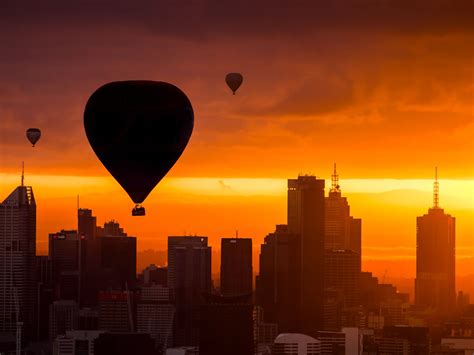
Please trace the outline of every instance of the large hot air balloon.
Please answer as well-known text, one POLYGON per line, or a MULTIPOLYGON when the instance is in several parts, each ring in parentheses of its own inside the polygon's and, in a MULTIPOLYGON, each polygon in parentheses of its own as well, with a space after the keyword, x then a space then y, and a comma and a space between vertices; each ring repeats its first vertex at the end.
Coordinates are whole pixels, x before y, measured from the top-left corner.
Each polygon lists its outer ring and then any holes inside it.
POLYGON ((229 73, 228 75, 227 73, 225 80, 230 89, 232 90, 234 96, 237 90, 241 85, 243 81, 243 76, 239 73, 229 73))
POLYGON ((26 135, 27 139, 29 140, 33 147, 34 147, 36 143, 37 143, 41 136, 41 131, 37 128, 29 128, 28 130, 27 128, 26 135))
POLYGON ((191 103, 185 94, 177 87, 169 83, 150 81, 124 81, 108 83, 96 90, 89 99, 86 105, 84 115, 84 125, 87 137, 92 148, 101 162, 128 194, 136 205, 131 215, 144 215, 145 211, 141 204, 157 184, 167 173, 180 157, 190 138, 193 129, 194 117, 191 103))

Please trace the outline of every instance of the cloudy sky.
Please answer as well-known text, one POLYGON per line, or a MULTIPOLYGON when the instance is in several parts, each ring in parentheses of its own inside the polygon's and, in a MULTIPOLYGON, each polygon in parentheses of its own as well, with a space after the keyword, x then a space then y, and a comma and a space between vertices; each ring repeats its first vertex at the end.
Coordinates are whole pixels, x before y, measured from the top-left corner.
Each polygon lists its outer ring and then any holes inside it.
MULTIPOLYGON (((217 0, 187 1, 8 1, 2 1, 0 16, 0 156, 3 196, 14 188, 21 164, 25 160, 29 181, 36 184, 37 195, 43 198, 39 215, 39 240, 45 240, 47 231, 74 226, 75 195, 81 194, 87 206, 96 210, 100 220, 120 217, 123 225, 145 241, 160 235, 158 245, 162 248, 167 233, 197 232, 214 238, 231 233, 240 226, 259 243, 275 223, 285 223, 284 179, 308 172, 329 179, 333 162, 337 162, 345 178, 366 182, 356 193, 370 193, 397 190, 392 179, 426 180, 412 188, 426 190, 424 195, 411 194, 416 211, 353 196, 352 206, 369 220, 365 240, 367 248, 389 247, 402 234, 401 243, 413 252, 414 218, 428 209, 434 166, 439 165, 441 177, 452 182, 448 207, 457 211, 461 247, 472 247, 474 155, 473 90, 474 7, 472 1, 349 0, 345 1, 217 0), (139 224, 129 216, 130 202, 98 161, 88 143, 83 128, 83 109, 90 94, 109 80, 146 79, 171 82, 181 88, 191 100, 195 113, 195 130, 186 151, 170 173, 170 178, 149 197, 160 213, 149 210, 149 217, 139 224), (244 74, 244 83, 234 97, 224 83, 225 74, 236 70, 244 74), (394 226, 406 226, 382 239, 379 227, 387 223, 387 217, 379 212, 370 223, 371 212, 386 207, 394 226), (34 150, 27 142, 24 131, 29 127, 41 127, 44 136, 34 150), (177 183, 191 197, 185 202, 175 188, 177 183), (243 211, 263 211, 265 216, 248 217, 243 211), (188 217, 179 216, 183 202, 195 207, 184 208, 188 217), (66 205, 71 207, 71 216, 60 215, 66 205), (374 191, 372 185, 385 184, 383 189, 374 191), (272 181, 279 179, 271 198, 272 181), (112 192, 105 198, 97 189, 112 192), (209 181, 217 193, 208 193, 209 181)), ((405 193, 392 198, 405 199, 405 193)))

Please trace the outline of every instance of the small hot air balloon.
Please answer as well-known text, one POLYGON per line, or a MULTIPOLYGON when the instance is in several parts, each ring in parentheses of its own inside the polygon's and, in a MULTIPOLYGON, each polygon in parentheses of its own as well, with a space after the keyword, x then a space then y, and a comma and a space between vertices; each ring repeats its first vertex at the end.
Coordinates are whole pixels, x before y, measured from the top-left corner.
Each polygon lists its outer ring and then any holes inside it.
POLYGON ((26 132, 26 136, 29 141, 31 142, 33 147, 34 147, 36 143, 37 143, 41 136, 41 131, 37 128, 29 128, 26 132))
POLYGON ((192 133, 194 122, 193 109, 187 96, 177 87, 169 83, 150 81, 123 81, 108 83, 96 90, 89 99, 86 105, 84 115, 84 125, 87 137, 92 148, 103 165, 124 189, 136 205, 131 215, 145 215, 145 209, 140 205, 153 189, 174 165, 186 147, 192 133))
POLYGON ((228 75, 227 73, 225 80, 230 89, 232 90, 233 94, 234 96, 235 94, 235 93, 241 85, 243 81, 243 76, 239 73, 229 73, 228 75))

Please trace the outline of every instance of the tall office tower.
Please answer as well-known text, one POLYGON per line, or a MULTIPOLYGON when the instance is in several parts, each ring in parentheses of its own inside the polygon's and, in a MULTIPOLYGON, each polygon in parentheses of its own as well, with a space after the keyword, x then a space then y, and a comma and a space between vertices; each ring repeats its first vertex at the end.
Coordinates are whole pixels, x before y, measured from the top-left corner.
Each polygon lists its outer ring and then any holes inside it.
POLYGON ((248 294, 252 294, 252 281, 253 277, 252 270, 252 238, 221 238, 221 267, 220 272, 221 292, 223 296, 235 296, 248 294))
POLYGON ((136 237, 112 236, 104 236, 93 239, 81 239, 81 305, 90 306, 96 306, 98 301, 97 297, 100 290, 133 290, 136 286, 136 237))
POLYGON ((301 258, 300 235, 289 232, 287 225, 277 225, 275 232, 270 234, 265 237, 264 242, 261 246, 260 259, 260 269, 256 284, 256 294, 257 304, 263 308, 265 320, 267 322, 277 323, 280 332, 294 332, 300 329, 300 276, 301 258))
POLYGON ((324 263, 325 267, 324 278, 324 282, 325 288, 337 289, 341 291, 343 307, 353 307, 359 305, 359 292, 360 270, 360 255, 356 252, 349 250, 327 250, 325 254, 324 263))
POLYGON ((66 331, 78 329, 79 324, 78 319, 79 306, 75 301, 71 300, 62 300, 56 301, 50 305, 49 330, 49 335, 51 342, 59 335, 65 335, 66 331))
POLYGON ((142 273, 141 278, 141 282, 146 285, 151 284, 155 284, 160 285, 166 287, 168 286, 168 267, 158 267, 154 264, 151 264, 145 268, 142 273))
POLYGON ((221 354, 234 355, 254 354, 254 333, 253 306, 250 300, 250 294, 239 296, 229 296, 229 297, 207 294, 205 303, 200 308, 200 332, 199 343, 200 355, 219 355, 221 354))
POLYGON ((15 189, 0 205, 0 334, 5 338, 11 337, 15 341, 17 315, 19 321, 23 322, 22 333, 26 341, 31 340, 35 314, 36 292, 35 268, 36 260, 36 206, 32 187, 23 185, 23 174, 22 176, 22 184, 15 189))
POLYGON ((38 341, 46 340, 49 336, 48 332, 49 322, 49 308, 54 300, 54 291, 52 271, 52 264, 48 256, 36 256, 36 283, 37 287, 36 298, 35 334, 35 340, 38 341))
POLYGON ((415 291, 415 304, 419 306, 426 307, 436 311, 439 314, 448 314, 454 312, 456 295, 455 292, 455 218, 445 213, 443 209, 439 207, 439 184, 437 178, 437 168, 434 186, 434 202, 433 207, 429 209, 429 213, 417 218, 417 237, 416 268, 415 291))
POLYGON ((174 328, 174 343, 176 346, 189 345, 197 345, 199 340, 198 325, 195 317, 200 305, 203 301, 202 294, 211 292, 211 249, 207 243, 207 237, 197 237, 185 236, 181 237, 171 236, 168 239, 168 282, 176 309, 174 328))
POLYGON ((135 319, 135 302, 134 295, 129 291, 101 291, 99 294, 99 330, 114 332, 129 332, 134 331, 135 319))
POLYGON ((325 204, 324 189, 325 181, 314 176, 299 176, 298 179, 288 179, 288 230, 292 233, 299 233, 301 237, 301 286, 300 293, 301 327, 300 331, 311 336, 315 336, 317 331, 323 328, 323 307, 324 293, 323 276, 325 241, 325 204))
POLYGON ((136 285, 136 238, 131 236, 127 237, 119 236, 105 236, 100 239, 100 256, 101 260, 100 267, 100 273, 101 275, 99 289, 113 289, 117 290, 134 289, 136 285))
POLYGON ((79 236, 83 236, 87 239, 94 239, 96 236, 96 217, 92 215, 92 210, 88 209, 78 209, 78 232, 79 236))
POLYGON ((137 305, 137 331, 150 334, 155 341, 155 343, 158 349, 163 350, 172 345, 173 331, 173 321, 175 310, 174 306, 170 302, 169 288, 159 285, 154 284, 152 285, 141 287, 140 300, 137 305))
POLYGON ((332 176, 332 185, 328 197, 325 198, 325 248, 328 250, 336 249, 343 250, 351 250, 361 255, 361 219, 356 219, 350 216, 350 208, 346 197, 342 197, 339 182, 339 177, 336 170, 336 164, 334 164, 334 170, 332 176))
POLYGON ((53 284, 55 288, 55 298, 65 300, 74 300, 79 303, 80 277, 80 240, 76 230, 61 230, 60 232, 49 234, 49 250, 48 257, 52 264, 53 272, 53 284))

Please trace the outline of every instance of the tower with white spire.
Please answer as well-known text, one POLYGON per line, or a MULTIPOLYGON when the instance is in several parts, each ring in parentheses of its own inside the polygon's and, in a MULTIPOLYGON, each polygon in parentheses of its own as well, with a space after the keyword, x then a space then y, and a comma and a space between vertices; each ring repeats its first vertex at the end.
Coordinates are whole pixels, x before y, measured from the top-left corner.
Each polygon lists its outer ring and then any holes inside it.
POLYGON ((446 315, 451 314, 455 306, 455 218, 445 212, 439 205, 439 192, 438 171, 435 167, 435 180, 433 186, 433 207, 428 209, 428 213, 417 218, 416 245, 416 268, 415 291, 415 301, 416 305, 423 307, 439 315, 446 315))

